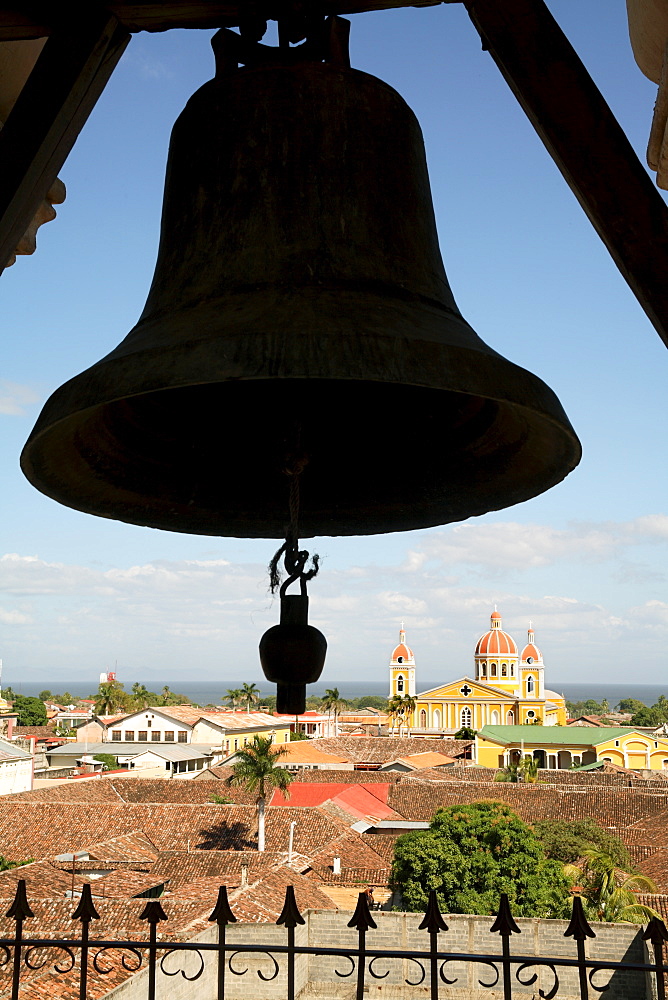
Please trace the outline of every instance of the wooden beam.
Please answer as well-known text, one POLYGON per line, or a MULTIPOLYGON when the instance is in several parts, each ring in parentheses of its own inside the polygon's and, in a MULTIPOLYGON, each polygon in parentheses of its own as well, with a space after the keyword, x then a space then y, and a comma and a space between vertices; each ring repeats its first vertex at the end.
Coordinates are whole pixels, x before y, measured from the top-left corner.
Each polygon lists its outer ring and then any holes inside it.
MULTIPOLYGON (((87 10, 107 11, 116 17, 121 25, 131 32, 147 31, 152 32, 178 28, 213 28, 236 25, 247 4, 240 0, 233 2, 219 2, 203 0, 172 0, 166 3, 157 3, 153 0, 136 0, 132 2, 87 0, 87 10)), ((15 1, 12 5, 0 4, 0 41, 39 37, 51 33, 59 15, 54 0, 50 6, 15 1)), ((403 0, 317 0, 324 13, 343 15, 404 7, 428 7, 462 0, 425 0, 409 3, 403 0)))
POLYGON ((61 29, 50 36, 32 72, 0 133, 0 163, 3 167, 0 185, 0 272, 6 264, 65 160, 128 42, 131 37, 112 14, 98 11, 88 18, 78 17, 76 27, 69 31, 61 29))
POLYGON ((648 317, 668 347, 668 209, 591 77, 542 0, 463 0, 485 45, 648 317))

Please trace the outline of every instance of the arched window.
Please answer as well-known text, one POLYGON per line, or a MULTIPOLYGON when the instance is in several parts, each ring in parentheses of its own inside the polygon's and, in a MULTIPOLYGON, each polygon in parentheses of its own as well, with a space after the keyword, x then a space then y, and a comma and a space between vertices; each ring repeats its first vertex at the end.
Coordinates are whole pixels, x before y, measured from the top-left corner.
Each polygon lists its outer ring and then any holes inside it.
POLYGON ((420 710, 420 728, 425 729, 427 728, 427 715, 426 710, 420 710))
POLYGON ((511 663, 510 666, 510 676, 514 676, 514 664, 511 663))
POLYGON ((403 675, 399 675, 397 679, 397 691, 401 693, 402 692, 404 691, 404 679, 403 675))
POLYGON ((514 714, 512 710, 508 710, 507 715, 506 724, 511 725, 515 724, 514 723, 514 714))
POLYGON ((463 707, 461 711, 461 727, 466 727, 470 728, 472 724, 472 715, 470 707, 463 707))
POLYGON ((491 676, 496 678, 497 674, 497 667, 496 663, 492 663, 491 666, 491 676))
POLYGON ((403 663, 403 656, 400 656, 396 658, 398 663, 403 663))
POLYGON ((507 666, 504 662, 504 664, 502 664, 501 673, 503 677, 507 676, 507 666))
POLYGON ((533 676, 529 675, 527 682, 527 693, 530 695, 534 693, 535 685, 533 676))
POLYGON ((481 672, 483 677, 486 676, 487 672, 487 665, 485 661, 481 665, 481 672))
POLYGON ((435 729, 441 729, 441 713, 437 708, 433 713, 433 724, 435 729))
POLYGON ((500 720, 499 711, 493 710, 491 714, 491 725, 500 725, 500 720))

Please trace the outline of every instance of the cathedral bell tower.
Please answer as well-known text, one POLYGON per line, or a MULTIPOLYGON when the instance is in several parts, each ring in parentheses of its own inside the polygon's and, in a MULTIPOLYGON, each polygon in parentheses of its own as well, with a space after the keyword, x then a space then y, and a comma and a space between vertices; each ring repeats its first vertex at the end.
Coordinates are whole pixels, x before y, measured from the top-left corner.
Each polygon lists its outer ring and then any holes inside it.
POLYGON ((414 697, 416 693, 415 682, 415 660, 413 652, 406 644, 405 639, 406 635, 402 621, 399 637, 399 643, 393 651, 389 665, 390 679, 390 686, 389 697, 391 698, 396 695, 402 697, 409 695, 414 697))

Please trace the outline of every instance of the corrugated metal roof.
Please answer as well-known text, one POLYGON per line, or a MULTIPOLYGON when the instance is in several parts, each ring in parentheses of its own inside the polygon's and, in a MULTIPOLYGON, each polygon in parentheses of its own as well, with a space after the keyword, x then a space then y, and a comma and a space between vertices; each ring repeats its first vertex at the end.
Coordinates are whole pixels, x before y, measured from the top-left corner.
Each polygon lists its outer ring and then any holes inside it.
POLYGON ((535 745, 546 743, 596 745, 614 739, 618 739, 639 731, 632 727, 608 727, 596 728, 590 727, 514 725, 515 726, 486 726, 477 734, 484 739, 489 738, 502 744, 517 743, 522 741, 526 744, 535 745))
MULTIPOLYGON (((49 757, 76 756, 104 753, 115 756, 128 757, 148 751, 177 750, 196 751, 195 755, 210 756, 211 743, 199 744, 192 743, 186 744, 163 742, 90 742, 86 743, 70 743, 47 751, 49 757)), ((169 759, 184 759, 181 755, 169 759)))

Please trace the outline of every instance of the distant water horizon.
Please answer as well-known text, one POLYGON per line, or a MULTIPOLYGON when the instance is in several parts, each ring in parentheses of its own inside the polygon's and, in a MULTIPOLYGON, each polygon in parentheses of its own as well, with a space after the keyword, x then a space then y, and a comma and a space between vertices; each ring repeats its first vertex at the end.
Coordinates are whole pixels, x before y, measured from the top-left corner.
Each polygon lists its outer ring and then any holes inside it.
MULTIPOLYGON (((572 702, 592 699, 600 703, 605 698, 612 709, 622 698, 635 698, 648 705, 655 703, 661 694, 668 694, 668 684, 578 683, 567 683, 551 682, 549 688, 564 695, 567 700, 572 702)), ((243 682, 238 680, 198 681, 184 680, 166 680, 171 691, 186 695, 192 701, 200 705, 221 704, 227 690, 240 687, 243 682)), ((326 688, 338 688, 342 699, 352 699, 368 695, 387 697, 390 683, 350 681, 330 679, 307 687, 307 696, 323 697, 326 688)), ((3 687, 12 687, 15 693, 37 697, 41 691, 48 689, 55 693, 67 692, 78 697, 88 697, 95 693, 97 685, 79 681, 51 681, 48 686, 43 682, 34 682, 12 679, 10 674, 3 687)), ((153 680, 138 680, 149 689, 159 693, 164 685, 153 680)), ((275 694, 274 686, 264 683, 258 685, 263 697, 275 694)), ((428 690, 444 681, 425 679, 421 690, 428 690)), ((133 681, 126 683, 126 690, 130 691, 133 681)))

